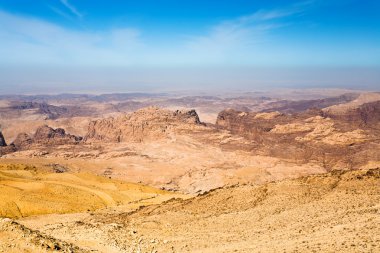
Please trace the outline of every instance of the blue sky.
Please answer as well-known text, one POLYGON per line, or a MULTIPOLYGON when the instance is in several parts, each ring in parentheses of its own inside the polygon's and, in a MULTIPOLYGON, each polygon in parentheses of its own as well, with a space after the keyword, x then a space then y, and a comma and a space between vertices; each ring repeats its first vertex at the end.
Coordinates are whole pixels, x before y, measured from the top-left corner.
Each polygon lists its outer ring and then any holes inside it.
POLYGON ((92 87, 102 88, 102 85, 129 90, 137 90, 141 87, 172 88, 180 83, 184 85, 214 86, 217 81, 225 86, 240 86, 245 89, 261 88, 259 83, 280 85, 283 76, 283 85, 345 86, 376 88, 380 83, 379 71, 380 67, 380 1, 336 0, 274 1, 223 0, 215 1, 176 1, 172 0, 158 1, 142 1, 26 0, 0 1, 0 73, 3 77, 0 81, 0 92, 12 92, 12 86, 32 91, 34 87, 54 86, 82 88, 88 90, 92 87), (192 81, 195 75, 205 75, 205 80, 192 81), (240 83, 232 80, 245 79, 240 83), (301 70, 311 75, 300 74, 301 70), (351 71, 342 75, 345 69, 351 71), (47 69, 50 74, 45 75, 47 69))

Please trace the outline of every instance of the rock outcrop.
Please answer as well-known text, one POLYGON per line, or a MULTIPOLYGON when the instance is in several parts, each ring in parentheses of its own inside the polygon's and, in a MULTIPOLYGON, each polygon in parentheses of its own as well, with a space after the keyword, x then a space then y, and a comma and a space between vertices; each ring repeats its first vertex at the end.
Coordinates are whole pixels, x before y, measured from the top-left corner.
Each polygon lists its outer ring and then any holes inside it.
POLYGON ((74 136, 76 135, 67 134, 64 129, 60 128, 54 129, 46 125, 38 127, 37 129, 33 137, 32 137, 26 133, 20 133, 16 138, 11 144, 7 146, 5 142, 4 137, 0 134, 0 142, 3 144, 0 148, 0 156, 10 153, 23 150, 33 149, 33 145, 35 148, 35 145, 47 147, 57 145, 69 145, 78 144, 82 139, 82 137, 74 136))
POLYGON ((133 113, 114 118, 113 117, 94 121, 90 123, 87 135, 85 137, 85 141, 125 142, 129 141, 134 142, 142 142, 148 140, 156 140, 166 138, 178 131, 193 129, 202 125, 197 114, 194 110, 186 111, 172 111, 160 109, 156 107, 148 107, 139 110, 133 113))
MULTIPOLYGON (((45 125, 38 128, 35 133, 32 142, 37 144, 54 145, 75 144, 79 143, 80 142, 82 138, 74 135, 68 134, 66 133, 64 129, 60 128, 54 129, 46 125, 45 125)), ((24 136, 23 140, 27 140, 29 138, 26 136, 24 136)))
POLYGON ((346 122, 356 127, 361 126, 363 127, 373 125, 371 126, 380 124, 380 100, 372 102, 365 103, 355 108, 350 108, 346 110, 336 111, 338 110, 326 110, 325 115, 337 120, 346 122))
POLYGON ((1 131, 0 134, 0 147, 3 147, 7 145, 4 137, 1 131))
POLYGON ((14 152, 16 150, 14 146, 14 145, 10 144, 12 145, 7 145, 4 137, 1 131, 0 134, 0 158, 3 155, 14 152))
POLYGON ((310 117, 315 116, 322 114, 321 110, 309 110, 301 114, 285 114, 277 112, 258 113, 250 112, 244 112, 228 109, 219 113, 216 123, 217 127, 231 131, 232 133, 242 135, 250 139, 254 139, 258 138, 264 134, 275 131, 274 129, 279 125, 283 125, 298 121, 302 119, 306 119, 310 117))
POLYGON ((244 137, 252 142, 250 149, 257 153, 269 156, 288 159, 297 160, 301 163, 308 161, 315 161, 321 164, 325 168, 350 168, 364 165, 370 160, 377 161, 380 153, 378 148, 380 144, 377 137, 380 133, 380 101, 360 105, 362 106, 350 110, 343 114, 330 114, 324 111, 315 109, 295 114, 282 114, 277 112, 268 114, 249 112, 244 112, 229 110, 222 111, 218 116, 216 124, 219 128, 230 131, 232 134, 236 134, 244 137))
POLYGON ((28 148, 33 142, 33 140, 28 134, 24 133, 20 133, 13 142, 13 144, 16 148, 18 150, 22 150, 28 148))

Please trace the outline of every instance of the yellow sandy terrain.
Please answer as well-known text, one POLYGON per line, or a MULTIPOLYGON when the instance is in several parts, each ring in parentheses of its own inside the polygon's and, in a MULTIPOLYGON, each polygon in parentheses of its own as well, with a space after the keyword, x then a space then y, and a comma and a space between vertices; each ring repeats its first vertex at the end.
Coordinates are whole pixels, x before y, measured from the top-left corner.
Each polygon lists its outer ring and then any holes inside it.
POLYGON ((24 164, 0 164, 0 216, 5 217, 22 217, 34 215, 54 213, 67 213, 88 211, 112 206, 133 205, 141 201, 148 199, 153 203, 159 203, 170 198, 180 196, 150 187, 137 184, 123 182, 87 173, 55 173, 47 172, 46 169, 24 164))

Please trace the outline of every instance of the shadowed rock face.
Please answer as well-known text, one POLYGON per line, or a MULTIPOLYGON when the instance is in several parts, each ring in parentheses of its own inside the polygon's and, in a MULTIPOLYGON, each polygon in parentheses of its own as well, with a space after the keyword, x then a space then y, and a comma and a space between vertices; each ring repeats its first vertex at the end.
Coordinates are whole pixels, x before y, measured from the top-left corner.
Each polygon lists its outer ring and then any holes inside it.
POLYGON ((7 145, 4 137, 1 131, 0 133, 0 156, 16 151, 16 150, 13 144, 9 145, 7 145))
POLYGON ((184 121, 188 123, 197 124, 201 124, 201 122, 197 113, 195 110, 191 110, 187 111, 176 110, 173 114, 173 116, 178 118, 179 120, 184 121))
MULTIPOLYGON (((36 131, 33 138, 33 143, 44 144, 60 145, 67 144, 76 144, 83 138, 75 136, 74 135, 66 134, 65 130, 61 128, 54 129, 46 125, 39 127, 36 131)), ((27 137, 24 136, 24 140, 26 139, 27 141, 27 137)))
POLYGON ((181 130, 190 130, 198 126, 203 126, 199 119, 198 115, 195 110, 185 111, 180 111, 178 110, 174 112, 167 110, 160 109, 156 107, 148 107, 129 114, 114 118, 108 118, 94 121, 90 123, 88 133, 85 138, 86 141, 124 142, 128 141, 137 142, 141 142, 147 140, 152 140, 163 139, 168 137, 175 132, 181 130))
POLYGON ((6 146, 6 142, 2 133, 1 131, 0 134, 0 147, 2 147, 6 146))
POLYGON ((32 138, 27 134, 25 133, 20 133, 13 142, 13 144, 16 148, 17 150, 21 150, 26 148, 30 146, 33 142, 32 138))

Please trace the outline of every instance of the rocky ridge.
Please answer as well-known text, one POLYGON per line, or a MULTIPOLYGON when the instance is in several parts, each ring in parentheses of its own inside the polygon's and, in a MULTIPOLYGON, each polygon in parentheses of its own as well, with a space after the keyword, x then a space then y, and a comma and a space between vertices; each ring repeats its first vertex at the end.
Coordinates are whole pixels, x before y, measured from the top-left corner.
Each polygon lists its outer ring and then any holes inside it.
POLYGON ((74 252, 83 253, 90 252, 80 248, 70 243, 43 234, 38 231, 33 230, 26 227, 8 218, 0 219, 0 227, 1 231, 0 238, 2 239, 0 243, 0 252, 52 252, 50 251, 68 253, 74 252))
POLYGON ((289 159, 295 159, 301 161, 315 161, 326 168, 337 168, 341 167, 349 168, 363 165, 370 160, 379 161, 380 154, 379 147, 380 145, 378 137, 380 133, 380 101, 366 103, 359 106, 338 114, 322 110, 314 109, 299 113, 287 114, 276 112, 262 113, 248 112, 244 112, 232 110, 224 110, 218 116, 216 124, 218 128, 227 130, 234 134, 239 135, 253 142, 251 146, 255 151, 265 155, 289 159))
POLYGON ((84 138, 86 142, 100 141, 107 142, 142 142, 148 140, 155 140, 167 138, 174 134, 176 131, 187 130, 192 130, 203 125, 200 121, 198 116, 195 110, 185 111, 180 111, 178 110, 173 112, 168 110, 160 109, 156 107, 148 107, 129 114, 124 115, 115 118, 113 117, 97 120, 90 123, 87 135, 84 138))
POLYGON ((66 133, 64 129, 60 128, 54 129, 46 125, 39 127, 36 131, 33 137, 33 143, 49 145, 55 145, 74 144, 78 144, 82 139, 83 138, 74 135, 68 134, 66 133))
POLYGON ((23 150, 33 149, 34 146, 39 145, 45 147, 53 146, 58 145, 74 145, 78 144, 82 139, 82 137, 77 136, 66 133, 64 129, 60 128, 54 129, 46 125, 38 127, 34 135, 32 137, 26 133, 22 133, 18 134, 15 140, 11 144, 7 145, 0 131, 0 140, 4 145, 0 146, 0 155, 2 155, 13 152, 23 150))

